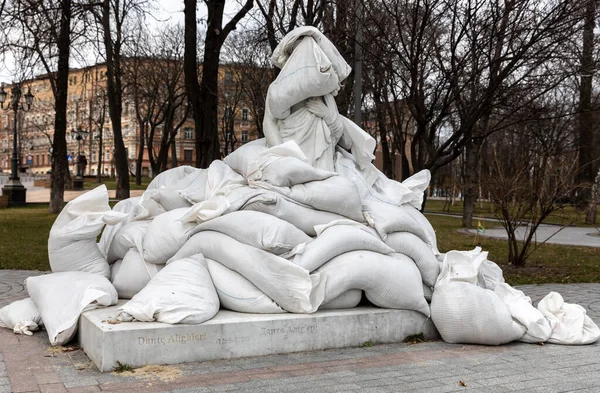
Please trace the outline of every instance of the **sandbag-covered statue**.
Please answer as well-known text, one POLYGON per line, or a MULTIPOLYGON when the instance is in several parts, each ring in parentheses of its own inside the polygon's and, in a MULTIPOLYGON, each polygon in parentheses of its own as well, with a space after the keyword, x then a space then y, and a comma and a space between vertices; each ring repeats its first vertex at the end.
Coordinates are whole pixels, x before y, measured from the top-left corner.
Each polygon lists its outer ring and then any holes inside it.
POLYGON ((314 27, 301 27, 288 34, 273 52, 272 63, 282 70, 267 91, 263 138, 246 144, 221 161, 214 161, 207 170, 178 166, 155 177, 141 197, 126 199, 109 208, 107 188, 99 187, 70 202, 53 225, 49 240, 49 258, 54 274, 26 281, 30 297, 21 310, 13 305, 0 310, 0 323, 26 335, 45 324, 53 344, 62 345, 73 336, 79 314, 88 309, 116 304, 117 298, 128 299, 114 317, 125 323, 130 321, 199 324, 213 317, 222 308, 245 313, 312 313, 318 310, 354 308, 364 299, 377 307, 411 310, 432 318, 444 341, 495 345, 513 341, 583 344, 597 341, 600 331, 580 307, 567 304, 554 292, 535 309, 527 296, 504 283, 501 270, 480 250, 439 253, 434 229, 419 210, 431 176, 425 169, 402 182, 390 181, 372 163, 376 141, 352 121, 338 114, 335 97, 350 68, 333 44, 314 27), (56 306, 66 297, 76 303, 56 306), (39 295, 45 292, 60 294, 56 298, 39 295), (79 280, 79 285, 66 285, 66 281, 79 280), (103 229, 99 244, 95 239, 103 229))

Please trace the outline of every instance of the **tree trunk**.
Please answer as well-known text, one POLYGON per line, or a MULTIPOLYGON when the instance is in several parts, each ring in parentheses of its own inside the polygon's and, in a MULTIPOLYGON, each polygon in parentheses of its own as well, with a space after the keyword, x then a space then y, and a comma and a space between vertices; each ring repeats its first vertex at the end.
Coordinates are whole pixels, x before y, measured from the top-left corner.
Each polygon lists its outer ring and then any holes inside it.
POLYGON ((581 78, 579 104, 579 137, 578 141, 579 157, 579 171, 577 177, 577 181, 581 188, 576 202, 579 208, 587 208, 592 205, 591 200, 591 188, 594 182, 595 174, 593 168, 593 132, 595 124, 594 113, 592 110, 592 94, 593 74, 595 70, 593 53, 594 49, 594 32, 596 12, 596 4, 597 0, 588 0, 586 7, 585 22, 583 32, 583 44, 581 56, 581 78))
POLYGON ((194 119, 195 131, 196 166, 199 167, 202 160, 200 147, 202 139, 202 112, 200 88, 198 82, 197 49, 197 23, 196 16, 197 0, 184 0, 184 18, 185 22, 184 47, 184 75, 186 91, 194 119))
POLYGON ((49 211, 52 213, 58 213, 62 210, 64 202, 65 178, 68 173, 66 134, 67 124, 66 118, 70 47, 71 0, 63 0, 61 3, 61 23, 58 41, 58 60, 55 90, 55 124, 52 157, 51 194, 50 198, 49 211))
MULTIPOLYGON (((130 197, 129 172, 128 158, 123 139, 121 126, 122 104, 121 73, 121 50, 118 38, 113 46, 113 41, 111 37, 110 16, 110 0, 103 0, 102 20, 104 44, 106 53, 107 81, 107 92, 109 100, 109 113, 111 120, 113 131, 115 151, 113 157, 115 161, 115 165, 117 177, 116 186, 116 199, 126 199, 130 197)), ((118 0, 115 9, 119 9, 118 0)))
POLYGON ((483 138, 479 137, 473 137, 467 144, 465 150, 465 173, 464 196, 462 226, 468 228, 472 227, 472 222, 474 207, 478 191, 478 166, 479 152, 483 142, 483 138))
POLYGON ((97 183, 100 184, 102 180, 102 175, 103 153, 103 128, 101 125, 99 128, 99 137, 98 142, 99 140, 98 149, 98 157, 97 176, 97 183))
POLYGON ((588 208, 586 214, 586 224, 596 225, 597 215, 597 209, 598 199, 600 195, 600 168, 597 174, 593 185, 591 189, 591 195, 588 208))
POLYGON ((139 149, 136 161, 136 185, 141 185, 142 173, 142 168, 143 158, 145 146, 145 124, 140 123, 139 132, 140 132, 139 139, 139 149))
POLYGON ((203 109, 201 113, 201 125, 202 125, 200 138, 196 137, 196 150, 200 153, 196 158, 196 166, 200 168, 207 168, 213 160, 220 158, 219 149, 218 126, 218 76, 220 51, 221 47, 221 29, 225 0, 213 0, 207 4, 209 17, 208 17, 202 74, 202 79, 200 87, 200 98, 203 104, 203 109))

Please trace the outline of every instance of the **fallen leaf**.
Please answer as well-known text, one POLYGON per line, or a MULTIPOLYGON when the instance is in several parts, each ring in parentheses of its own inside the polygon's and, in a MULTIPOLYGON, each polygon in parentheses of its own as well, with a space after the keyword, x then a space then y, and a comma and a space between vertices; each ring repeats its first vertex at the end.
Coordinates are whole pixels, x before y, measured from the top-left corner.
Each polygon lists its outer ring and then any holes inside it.
POLYGON ((110 324, 120 324, 121 322, 122 321, 114 320, 108 320, 107 322, 110 324))
POLYGON ((468 385, 463 381, 459 381, 459 385, 465 387, 468 385))

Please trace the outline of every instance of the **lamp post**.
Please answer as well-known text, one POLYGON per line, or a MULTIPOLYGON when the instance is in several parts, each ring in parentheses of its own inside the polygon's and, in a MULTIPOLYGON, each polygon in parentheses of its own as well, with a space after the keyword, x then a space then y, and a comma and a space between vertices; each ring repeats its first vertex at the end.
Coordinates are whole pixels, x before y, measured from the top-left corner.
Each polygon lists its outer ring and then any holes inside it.
POLYGON ((76 163, 77 167, 77 173, 73 185, 75 190, 79 190, 77 191, 83 190, 83 176, 81 168, 81 141, 86 138, 89 132, 78 127, 77 130, 71 130, 72 137, 75 137, 78 142, 78 151, 76 163))
POLYGON ((16 206, 26 204, 26 189, 20 181, 18 173, 17 125, 18 113, 19 110, 30 110, 34 96, 29 88, 27 92, 23 97, 25 98, 25 106, 21 101, 22 90, 20 84, 15 84, 11 90, 11 100, 5 109, 4 105, 7 95, 3 84, 0 89, 0 107, 4 110, 12 110, 14 112, 13 127, 13 149, 11 161, 11 174, 8 183, 2 189, 2 195, 8 196, 8 200, 9 206, 16 206))

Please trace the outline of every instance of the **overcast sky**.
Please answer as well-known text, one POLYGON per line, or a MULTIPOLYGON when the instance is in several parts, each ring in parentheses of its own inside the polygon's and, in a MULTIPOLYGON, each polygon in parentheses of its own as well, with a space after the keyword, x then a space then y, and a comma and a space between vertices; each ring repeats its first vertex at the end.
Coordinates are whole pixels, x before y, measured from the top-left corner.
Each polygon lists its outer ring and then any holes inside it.
MULTIPOLYGON (((184 24, 183 5, 183 0, 155 0, 157 5, 157 10, 155 14, 155 18, 148 18, 148 24, 158 24, 163 23, 184 24)), ((5 64, 0 64, 0 82, 10 83, 15 79, 13 71, 15 67, 13 57, 7 56, 5 60, 5 64)), ((227 0, 225 11, 225 21, 229 20, 228 15, 232 15, 240 6, 238 0, 227 0)), ((199 6, 197 14, 198 18, 205 18, 206 14, 206 9, 203 5, 203 1, 199 1, 199 6)), ((75 67, 80 66, 71 59, 70 66, 75 67)))

